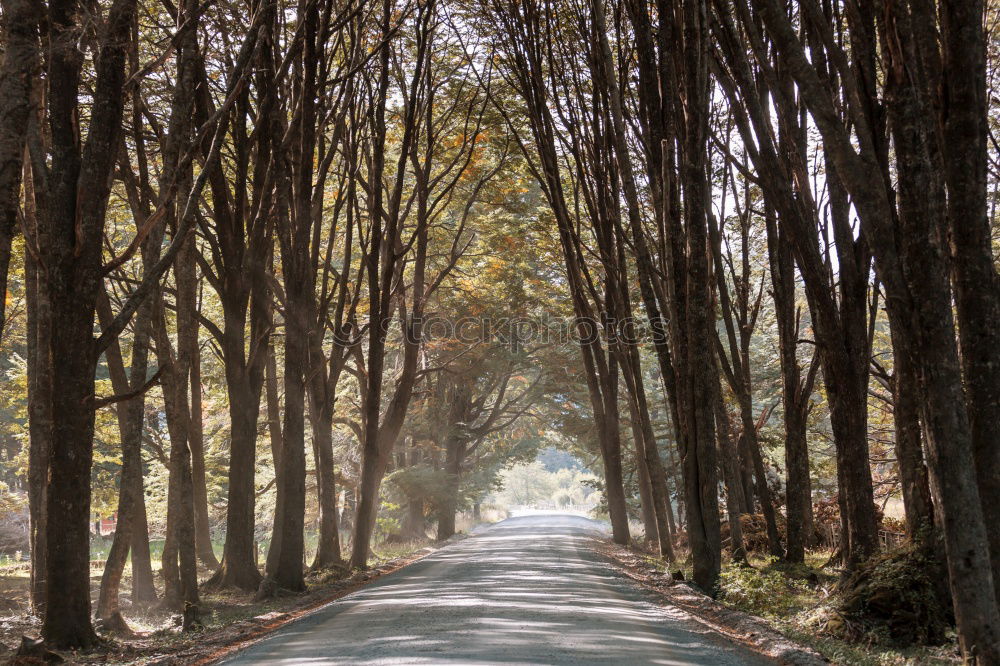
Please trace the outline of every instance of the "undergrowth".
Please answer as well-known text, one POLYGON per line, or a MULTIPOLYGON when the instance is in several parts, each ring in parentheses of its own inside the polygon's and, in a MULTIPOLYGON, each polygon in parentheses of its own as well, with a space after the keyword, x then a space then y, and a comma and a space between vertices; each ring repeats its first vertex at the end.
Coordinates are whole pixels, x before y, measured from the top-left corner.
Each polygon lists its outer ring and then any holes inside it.
POLYGON ((927 604, 935 573, 913 550, 904 548, 875 558, 853 579, 840 583, 837 571, 822 568, 831 554, 824 551, 809 553, 805 564, 789 565, 771 557, 751 556, 750 566, 728 563, 721 572, 718 598, 722 603, 759 617, 793 640, 814 649, 835 664, 854 666, 904 666, 960 663, 954 632, 943 626, 933 604, 927 604), (922 616, 920 608, 931 608, 922 616), (912 618, 908 624, 899 618, 912 618), (922 643, 911 646, 907 641, 922 643))

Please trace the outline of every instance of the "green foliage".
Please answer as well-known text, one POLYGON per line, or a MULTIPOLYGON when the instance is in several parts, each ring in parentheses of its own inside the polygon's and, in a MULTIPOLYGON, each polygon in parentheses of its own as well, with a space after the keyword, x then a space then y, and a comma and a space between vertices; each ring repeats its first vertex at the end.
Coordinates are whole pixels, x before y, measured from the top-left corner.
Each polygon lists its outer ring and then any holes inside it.
POLYGON ((398 533, 400 529, 400 520, 394 516, 402 508, 397 504, 387 501, 384 498, 380 505, 382 510, 376 519, 376 528, 378 533, 385 534, 391 534, 398 533))
POLYGON ((774 558, 768 558, 760 568, 738 565, 731 565, 722 572, 720 578, 720 590, 726 602, 749 613, 765 616, 780 615, 790 610, 795 603, 796 595, 806 592, 809 587, 801 581, 788 577, 773 565, 778 561, 774 558))

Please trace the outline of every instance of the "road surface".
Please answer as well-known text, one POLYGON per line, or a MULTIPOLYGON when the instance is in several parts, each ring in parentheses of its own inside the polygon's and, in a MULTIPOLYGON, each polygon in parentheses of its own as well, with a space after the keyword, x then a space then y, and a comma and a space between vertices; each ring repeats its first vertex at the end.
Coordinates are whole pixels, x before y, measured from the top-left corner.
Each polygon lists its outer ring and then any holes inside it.
POLYGON ((774 664, 702 626, 677 609, 660 606, 654 596, 611 568, 591 547, 601 524, 581 517, 554 514, 511 518, 455 543, 322 608, 222 662, 227 665, 428 664, 649 664, 721 666, 774 664))

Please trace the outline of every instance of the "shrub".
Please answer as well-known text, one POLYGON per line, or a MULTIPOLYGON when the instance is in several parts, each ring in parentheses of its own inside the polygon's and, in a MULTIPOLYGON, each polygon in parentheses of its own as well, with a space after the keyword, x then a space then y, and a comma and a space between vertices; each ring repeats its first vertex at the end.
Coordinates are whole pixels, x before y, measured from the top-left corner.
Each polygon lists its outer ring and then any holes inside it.
POLYGON ((796 595, 806 590, 808 586, 802 581, 786 577, 782 572, 772 566, 776 560, 770 557, 762 568, 736 565, 729 567, 720 574, 720 590, 725 601, 748 613, 759 615, 781 615, 790 610, 794 604, 796 595))

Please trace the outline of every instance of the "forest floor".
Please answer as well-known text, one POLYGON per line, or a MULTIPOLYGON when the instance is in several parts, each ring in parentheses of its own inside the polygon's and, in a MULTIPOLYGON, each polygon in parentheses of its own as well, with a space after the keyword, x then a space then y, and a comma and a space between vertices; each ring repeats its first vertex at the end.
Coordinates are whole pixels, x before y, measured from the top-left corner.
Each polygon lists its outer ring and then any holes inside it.
MULTIPOLYGON (((666 567, 641 546, 624 547, 606 542, 601 550, 616 562, 624 573, 643 586, 663 596, 665 602, 681 607, 708 624, 736 639, 781 650, 786 639, 814 651, 833 664, 848 666, 884 666, 949 665, 962 663, 957 643, 952 632, 944 645, 898 648, 872 638, 850 642, 838 636, 834 626, 838 599, 836 573, 823 567, 831 555, 826 551, 810 553, 804 566, 790 567, 775 563, 773 559, 751 555, 751 568, 724 566, 719 600, 715 601, 674 580, 674 573, 678 571, 688 580, 691 576, 690 567, 666 567)), ((778 660, 799 663, 794 659, 782 659, 778 660)))
MULTIPOLYGON (((281 596, 263 601, 256 601, 253 594, 236 592, 222 593, 203 593, 201 599, 203 630, 189 633, 179 632, 179 613, 152 605, 144 608, 133 608, 128 597, 131 584, 127 574, 122 583, 122 611, 135 636, 127 637, 101 634, 105 641, 101 647, 86 653, 61 653, 68 663, 85 664, 126 664, 159 665, 208 663, 222 657, 235 646, 271 631, 316 607, 355 591, 385 575, 436 551, 430 540, 379 545, 374 548, 371 568, 365 572, 354 572, 348 576, 329 571, 307 575, 307 593, 281 596)), ((0 663, 19 663, 12 658, 23 636, 38 637, 41 628, 39 619, 28 612, 28 571, 26 567, 8 567, 0 577, 0 663)), ((95 604, 103 567, 94 565, 91 570, 92 594, 95 604)), ((199 573, 205 580, 213 573, 207 569, 199 573)))

